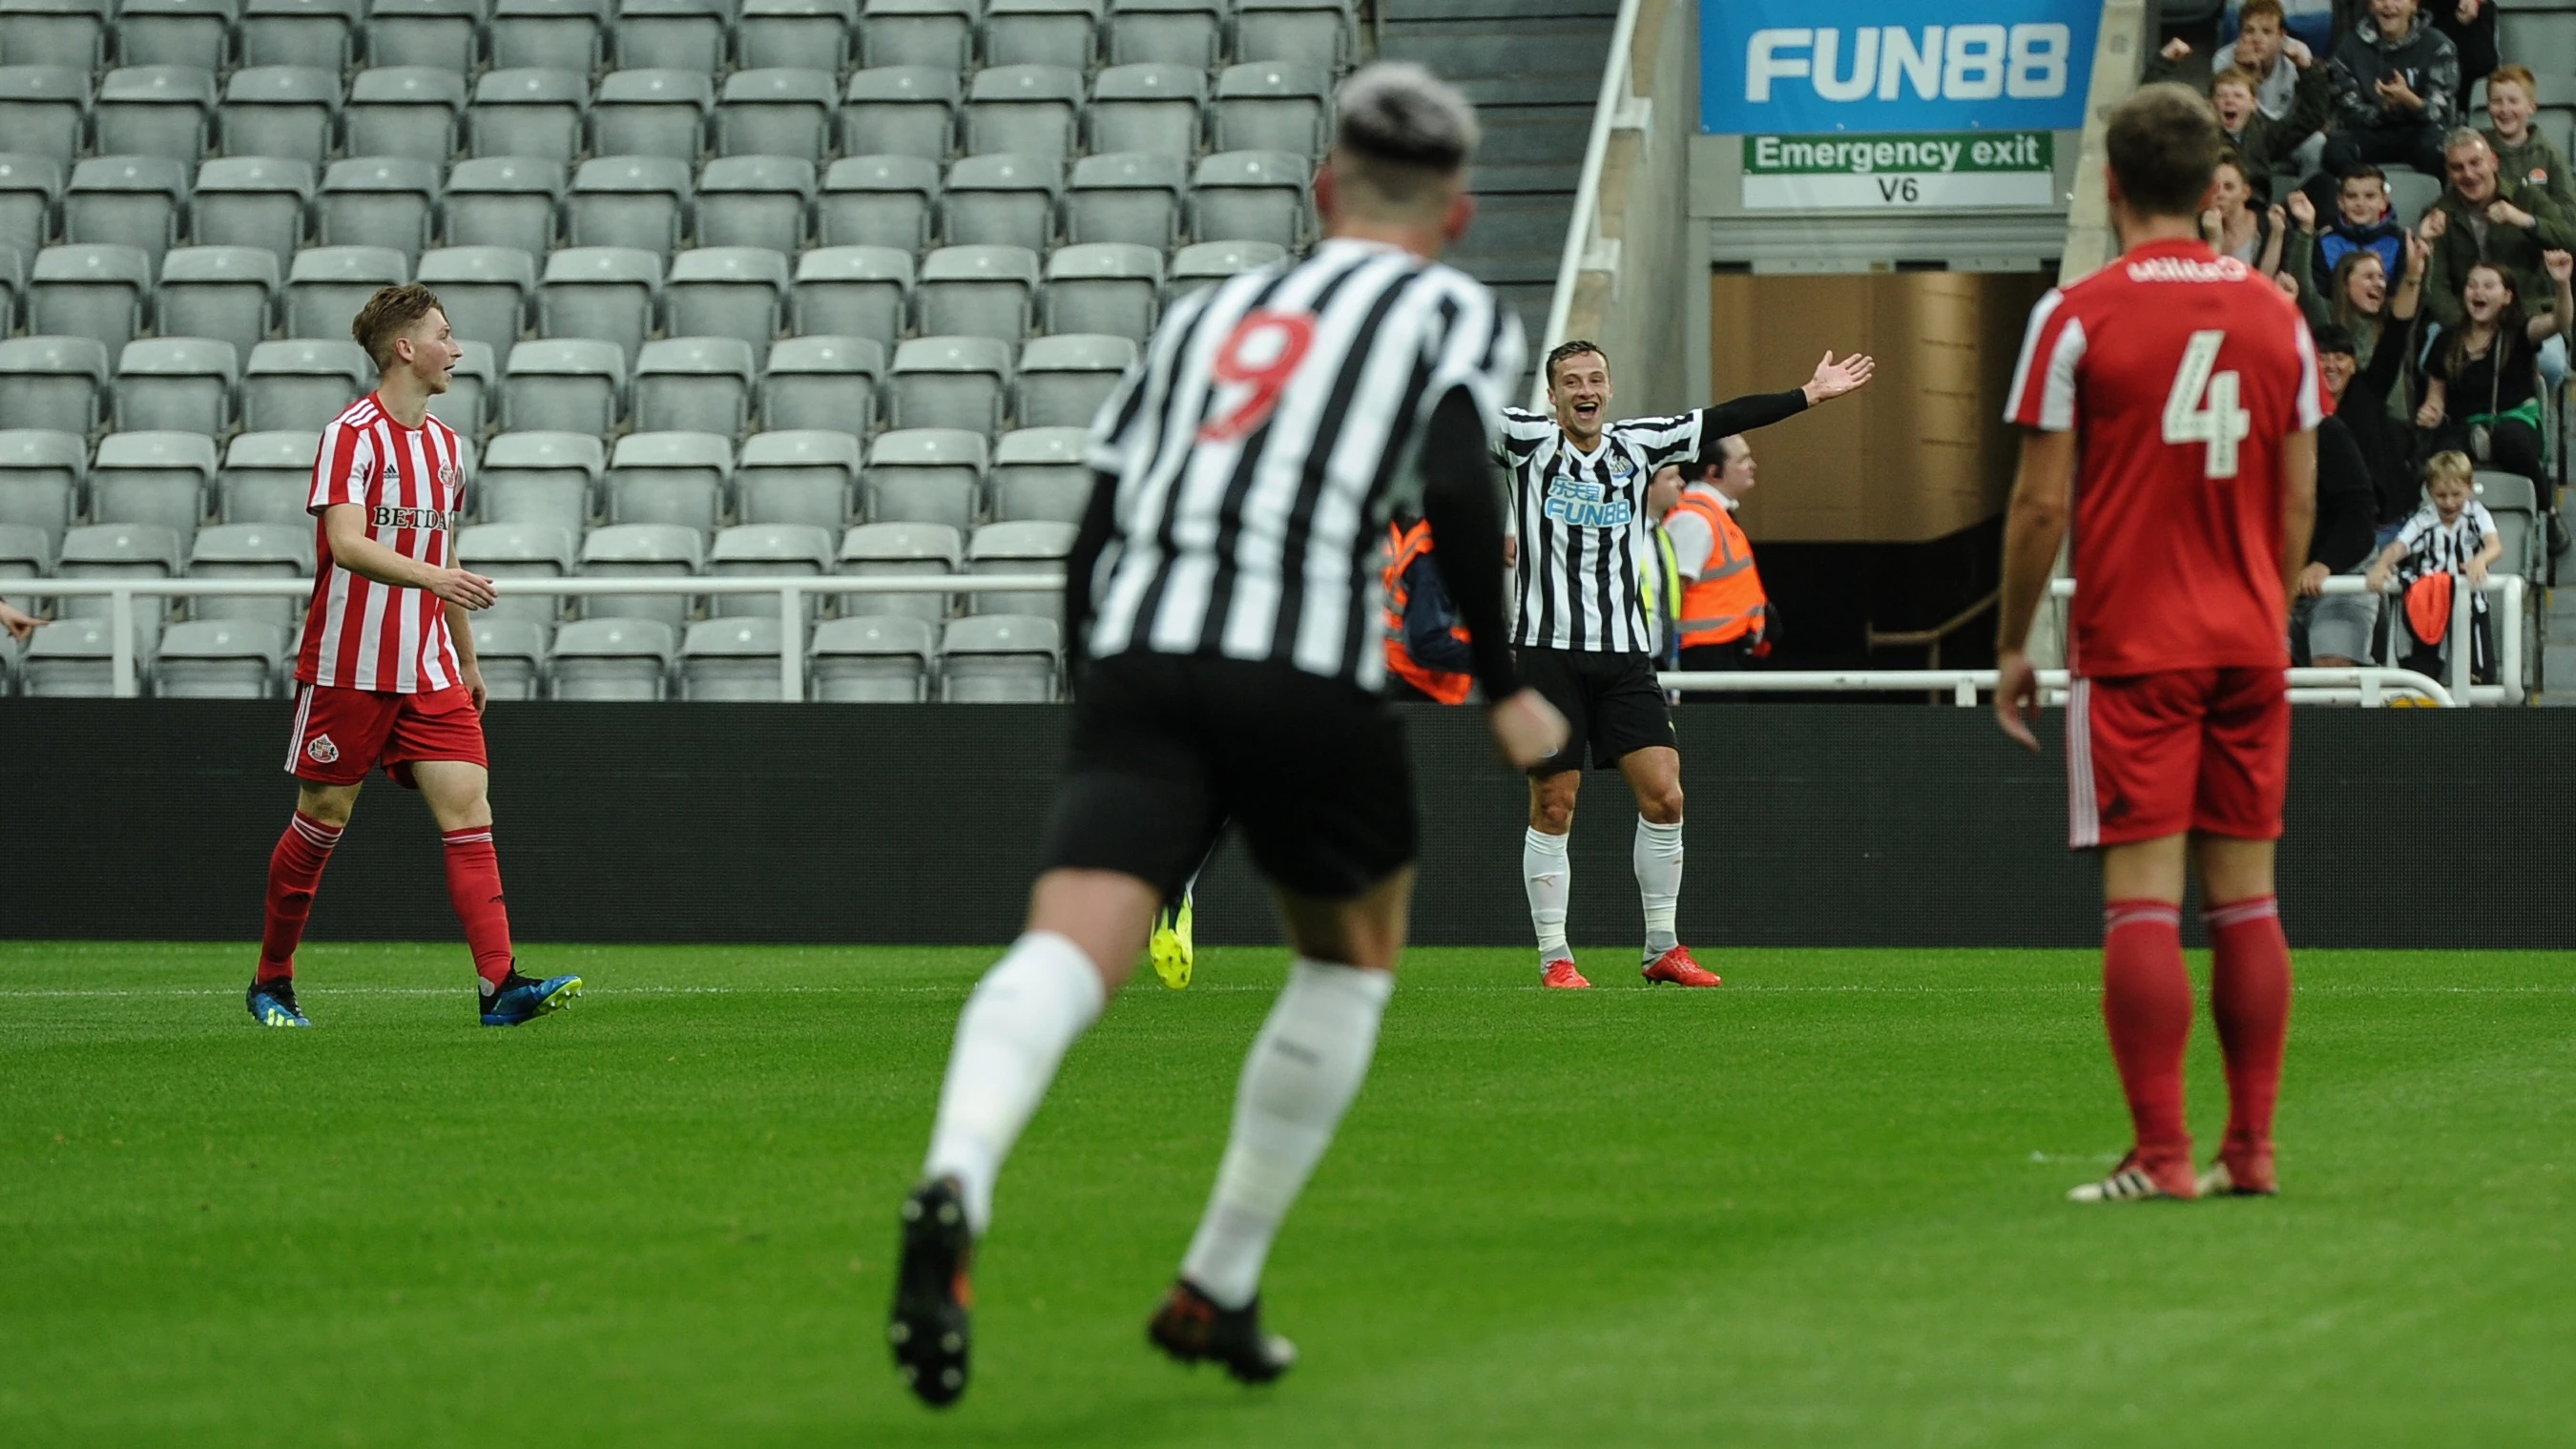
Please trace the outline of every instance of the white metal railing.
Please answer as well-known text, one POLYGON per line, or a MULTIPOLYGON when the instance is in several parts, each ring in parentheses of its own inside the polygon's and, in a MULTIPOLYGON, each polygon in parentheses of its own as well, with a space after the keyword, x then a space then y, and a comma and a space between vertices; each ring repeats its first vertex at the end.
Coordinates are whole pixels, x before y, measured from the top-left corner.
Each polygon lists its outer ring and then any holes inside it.
MULTIPOLYGON (((1658 677, 1665 688, 1685 692, 1732 693, 1841 693, 1950 692, 1954 705, 1972 708, 1995 690, 1999 673, 1993 669, 1832 671, 1664 672, 1658 677)), ((2295 668, 2286 671, 2293 704, 2340 703, 2380 708, 2392 697, 2414 698, 2435 706, 2452 707, 2459 702, 2452 689, 2418 672, 2375 666, 2344 669, 2295 668)), ((2072 676, 2062 668, 2038 671, 2043 704, 2062 704, 2072 676)))
MULTIPOLYGON (((1543 359, 1547 351, 1564 341, 1584 257, 1597 239, 1602 179, 1616 118, 1631 90, 1631 68, 1634 37, 1646 0, 1621 0, 1611 37, 1550 304, 1546 328, 1532 361, 1543 359)), ((1534 380, 1532 407, 1546 408, 1544 377, 1534 380)))
MULTIPOLYGON (((585 596, 777 594, 780 598, 782 699, 795 701, 804 699, 804 605, 808 595, 843 594, 1061 593, 1065 583, 1062 575, 951 574, 947 575, 796 575, 580 576, 495 579, 497 593, 556 597, 585 596)), ((198 578, 49 578, 5 581, 7 591, 33 598, 108 597, 110 606, 112 693, 120 699, 140 694, 135 648, 134 600, 143 597, 309 597, 314 586, 312 579, 198 578)))

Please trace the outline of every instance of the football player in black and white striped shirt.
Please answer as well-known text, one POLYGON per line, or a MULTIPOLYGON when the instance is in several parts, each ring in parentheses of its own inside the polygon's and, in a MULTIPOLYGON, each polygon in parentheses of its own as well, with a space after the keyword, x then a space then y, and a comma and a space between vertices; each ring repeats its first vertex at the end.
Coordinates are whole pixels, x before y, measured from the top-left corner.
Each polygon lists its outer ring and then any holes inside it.
POLYGON ((1720 984, 1678 940, 1675 923, 1683 862, 1683 804, 1676 737, 1657 677, 1641 588, 1644 570, 1657 558, 1646 496, 1658 468, 1677 462, 1692 476, 1723 462, 1721 440, 1783 419, 1866 385, 1875 370, 1872 357, 1826 355, 1808 382, 1795 391, 1746 397, 1672 416, 1607 421, 1612 393, 1608 360, 1595 343, 1569 340, 1544 360, 1552 416, 1515 408, 1504 412, 1504 459, 1515 474, 1519 580, 1517 659, 1524 678, 1566 716, 1570 729, 1563 751, 1530 769, 1530 805, 1524 855, 1525 886, 1538 942, 1542 985, 1562 989, 1587 987, 1566 942, 1570 871, 1567 845, 1587 743, 1594 768, 1618 768, 1636 796, 1639 814, 1632 857, 1646 922, 1643 973, 1648 981, 1707 987, 1720 984))
POLYGON ((1080 680, 1065 774, 1046 831, 1026 930, 961 1012, 921 1186, 909 1197, 890 1337, 901 1373, 934 1406, 954 1401, 966 1384, 968 1323, 962 1288, 973 1240, 987 1225, 995 1174, 1066 1052, 1132 971, 1159 902, 1194 870, 1228 817, 1275 893, 1297 959, 1243 1070, 1230 1141, 1206 1212, 1149 1336, 1176 1359, 1217 1361, 1245 1382, 1277 1378, 1294 1351, 1261 1329, 1256 1288, 1272 1239, 1363 1080, 1406 931, 1417 825, 1401 723, 1381 698, 1379 543, 1399 508, 1429 518, 1504 756, 1525 767, 1563 744, 1565 721, 1517 678, 1504 632, 1502 495, 1492 462, 1503 401, 1525 357, 1516 319, 1483 285, 1435 260, 1473 216, 1463 181, 1477 126, 1467 101, 1416 65, 1377 64, 1350 78, 1336 100, 1336 143, 1313 186, 1328 235, 1310 257, 1237 276, 1177 302, 1093 426, 1094 495, 1068 561, 1067 638, 1092 657, 1080 680))

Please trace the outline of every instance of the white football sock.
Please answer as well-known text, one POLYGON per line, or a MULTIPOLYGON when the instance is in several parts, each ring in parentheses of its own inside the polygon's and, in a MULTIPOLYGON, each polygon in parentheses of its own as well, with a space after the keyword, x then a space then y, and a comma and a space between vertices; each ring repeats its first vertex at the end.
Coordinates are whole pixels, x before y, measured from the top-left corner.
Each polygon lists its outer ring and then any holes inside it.
POLYGON ((1206 1212, 1182 1264, 1183 1275, 1222 1308, 1239 1309, 1254 1299, 1264 1263, 1280 1223, 1326 1149, 1366 1074, 1393 979, 1391 973, 1299 959, 1245 1060, 1228 1144, 1206 1212))
POLYGON ((1107 1000, 1103 980, 1091 960, 1072 940, 1059 934, 1033 931, 1021 936, 1004 958, 981 979, 960 1015, 924 1171, 926 1178, 955 1177, 961 1187, 971 1229, 980 1237, 989 1224, 994 1180, 1001 1164, 1044 1095, 1066 1050, 1100 1014, 1107 1000))
POLYGON ((1675 924, 1684 863, 1683 824, 1677 821, 1667 825, 1654 824, 1640 815, 1631 856, 1641 894, 1646 933, 1645 954, 1649 963, 1678 944, 1675 924))
POLYGON ((1548 835, 1534 828, 1526 831, 1524 857, 1525 886, 1542 966, 1559 959, 1570 959, 1565 926, 1570 895, 1570 867, 1567 835, 1548 835))

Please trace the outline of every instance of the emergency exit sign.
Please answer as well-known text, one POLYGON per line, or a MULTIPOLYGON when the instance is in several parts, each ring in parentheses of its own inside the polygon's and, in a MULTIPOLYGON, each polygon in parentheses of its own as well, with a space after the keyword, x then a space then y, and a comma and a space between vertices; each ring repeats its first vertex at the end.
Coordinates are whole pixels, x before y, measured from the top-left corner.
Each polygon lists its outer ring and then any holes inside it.
POLYGON ((1742 136, 1742 205, 1747 209, 1957 209, 2046 208, 2056 204, 2054 134, 2047 131, 1885 135, 1742 136))

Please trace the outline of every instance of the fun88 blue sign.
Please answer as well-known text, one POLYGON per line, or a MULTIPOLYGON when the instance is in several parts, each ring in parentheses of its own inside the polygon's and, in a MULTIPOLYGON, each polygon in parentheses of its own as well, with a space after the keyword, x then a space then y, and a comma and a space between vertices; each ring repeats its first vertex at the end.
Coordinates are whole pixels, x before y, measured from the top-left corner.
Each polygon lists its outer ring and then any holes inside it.
POLYGON ((2097 0, 1955 0, 1934 6, 1916 0, 1701 0, 1703 131, 1715 134, 1882 134, 1923 131, 2080 129, 2101 8, 2097 0))

